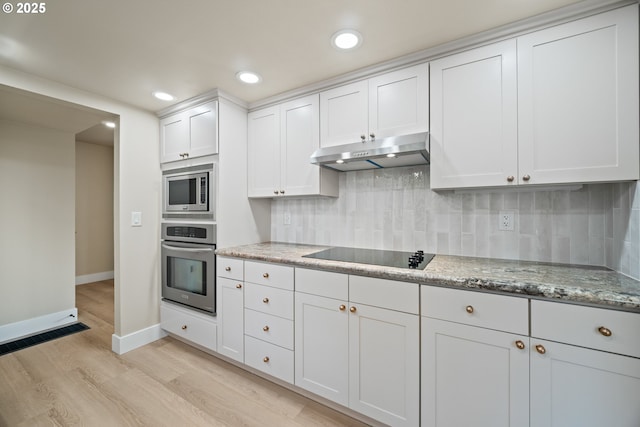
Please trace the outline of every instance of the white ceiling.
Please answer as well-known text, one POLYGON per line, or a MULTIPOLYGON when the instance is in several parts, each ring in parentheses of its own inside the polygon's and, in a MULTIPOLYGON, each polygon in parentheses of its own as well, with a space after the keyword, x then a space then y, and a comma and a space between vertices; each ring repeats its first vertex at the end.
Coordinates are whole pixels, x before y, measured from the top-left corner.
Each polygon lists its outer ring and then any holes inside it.
POLYGON ((121 101, 151 111, 158 111, 170 105, 151 97, 152 91, 163 90, 176 96, 176 103, 216 88, 251 102, 440 44, 576 2, 572 0, 196 0, 185 1, 164 0, 58 0, 46 2, 46 13, 26 15, 0 13, 0 64, 51 80, 121 101), (330 46, 330 37, 337 29, 356 28, 364 37, 364 43, 354 52, 339 52, 330 46), (246 68, 262 74, 263 83, 250 87, 235 80, 235 73, 246 68))
POLYGON ((29 125, 47 128, 78 135, 77 139, 88 142, 106 145, 113 145, 113 131, 102 124, 104 120, 117 121, 117 116, 98 110, 21 90, 0 85, 0 119, 21 122, 29 125))

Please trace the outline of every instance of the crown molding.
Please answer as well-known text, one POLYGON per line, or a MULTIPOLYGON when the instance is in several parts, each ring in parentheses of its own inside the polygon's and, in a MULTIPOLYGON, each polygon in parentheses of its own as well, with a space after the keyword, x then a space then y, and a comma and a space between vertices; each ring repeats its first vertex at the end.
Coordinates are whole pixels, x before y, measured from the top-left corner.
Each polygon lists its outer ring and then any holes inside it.
POLYGON ((203 93, 163 109, 156 112, 156 115, 161 118, 192 108, 213 100, 224 99, 246 110, 248 109, 248 104, 244 101, 219 89, 216 88, 203 93))

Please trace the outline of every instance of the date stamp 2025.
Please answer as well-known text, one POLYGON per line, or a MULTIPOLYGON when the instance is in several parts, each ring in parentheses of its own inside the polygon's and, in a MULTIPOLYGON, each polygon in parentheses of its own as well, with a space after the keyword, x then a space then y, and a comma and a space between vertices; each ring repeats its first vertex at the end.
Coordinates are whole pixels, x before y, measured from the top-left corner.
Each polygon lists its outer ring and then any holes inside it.
POLYGON ((46 13, 46 2, 24 2, 26 3, 19 2, 14 4, 9 2, 5 2, 2 6, 2 11, 6 14, 16 13, 17 14, 42 14, 46 13))

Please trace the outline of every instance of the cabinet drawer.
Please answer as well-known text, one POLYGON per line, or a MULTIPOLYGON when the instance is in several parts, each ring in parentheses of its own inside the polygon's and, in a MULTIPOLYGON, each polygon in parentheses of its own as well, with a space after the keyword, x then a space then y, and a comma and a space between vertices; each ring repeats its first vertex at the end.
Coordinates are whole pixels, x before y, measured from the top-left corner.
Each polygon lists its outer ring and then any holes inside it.
POLYGON ((533 300, 531 304, 531 333, 532 337, 576 345, 640 358, 640 342, 638 338, 640 329, 640 314, 604 309, 552 302, 533 300))
POLYGON ((348 300, 349 288, 349 276, 345 274, 324 271, 296 268, 295 271, 295 288, 296 292, 302 292, 320 296, 342 300, 348 300))
POLYGON ((250 283, 245 283, 245 307, 254 310, 288 319, 293 319, 293 306, 294 302, 293 293, 294 292, 250 283))
POLYGON ((528 335, 529 330, 528 299, 469 291, 428 286, 422 286, 421 293, 421 301, 422 315, 429 317, 465 324, 523 335, 528 335))
POLYGON ((288 349, 293 350, 294 334, 293 321, 253 310, 245 309, 245 334, 277 345, 288 349))
POLYGON ((249 261, 245 261, 245 281, 289 290, 293 290, 294 271, 292 267, 285 266, 268 263, 264 263, 249 261))
POLYGON ((162 329, 181 338, 215 351, 217 339, 217 325, 213 319, 209 320, 194 313, 194 315, 185 312, 185 309, 175 308, 165 303, 160 307, 161 325, 162 329))
POLYGON ((294 352, 254 338, 245 335, 245 363, 251 367, 293 384, 294 374, 294 352))
POLYGON ((349 301, 414 314, 419 314, 419 285, 415 283, 402 282, 391 280, 349 275, 349 301))
POLYGON ((244 270, 243 265, 244 261, 240 259, 224 257, 217 256, 217 274, 218 276, 240 281, 244 281, 244 270))

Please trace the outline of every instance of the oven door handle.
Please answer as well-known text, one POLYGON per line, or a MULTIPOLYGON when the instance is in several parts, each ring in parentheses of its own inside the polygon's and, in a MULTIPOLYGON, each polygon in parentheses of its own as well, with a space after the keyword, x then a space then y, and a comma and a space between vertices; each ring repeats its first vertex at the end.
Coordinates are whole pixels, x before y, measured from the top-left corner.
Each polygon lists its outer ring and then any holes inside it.
POLYGON ((194 253, 207 252, 211 252, 215 249, 211 248, 208 248, 196 249, 179 247, 162 244, 162 247, 168 250, 172 250, 186 252, 194 253))

